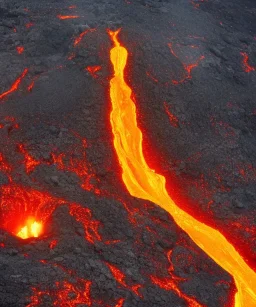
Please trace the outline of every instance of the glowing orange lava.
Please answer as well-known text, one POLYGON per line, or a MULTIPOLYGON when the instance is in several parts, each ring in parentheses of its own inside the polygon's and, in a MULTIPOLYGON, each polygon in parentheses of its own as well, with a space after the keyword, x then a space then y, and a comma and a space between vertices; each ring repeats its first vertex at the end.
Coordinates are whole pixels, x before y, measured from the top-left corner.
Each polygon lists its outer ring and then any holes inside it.
POLYGON ((40 222, 35 221, 35 219, 34 218, 30 218, 26 221, 26 225, 20 229, 20 230, 17 234, 17 236, 23 239, 26 239, 32 237, 40 237, 38 236, 42 233, 43 227, 42 223, 40 222))
POLYGON ((0 220, 1 228, 11 233, 23 238, 34 236, 35 237, 42 234, 43 226, 52 214, 54 210, 64 202, 63 200, 52 197, 50 194, 32 189, 28 187, 18 185, 12 182, 8 184, 0 186, 0 220))
POLYGON ((110 82, 110 95, 112 106, 110 117, 111 124, 114 137, 114 145, 122 170, 122 178, 128 190, 132 196, 148 200, 158 205, 171 214, 175 221, 203 251, 207 253, 216 263, 233 276, 237 288, 237 292, 235 296, 235 306, 239 307, 243 306, 250 307, 256 306, 256 274, 247 264, 231 243, 217 230, 206 225, 188 214, 177 206, 168 194, 165 186, 166 182, 165 177, 157 173, 149 167, 144 158, 142 147, 142 141, 143 135, 137 124, 136 107, 132 98, 132 90, 127 84, 124 79, 124 70, 127 62, 128 52, 118 41, 117 36, 120 30, 116 31, 108 31, 114 45, 110 52, 110 57, 114 70, 114 75, 110 82))
POLYGON ((121 300, 120 298, 115 306, 116 307, 123 307, 123 305, 125 301, 124 297, 123 299, 122 297, 121 300))

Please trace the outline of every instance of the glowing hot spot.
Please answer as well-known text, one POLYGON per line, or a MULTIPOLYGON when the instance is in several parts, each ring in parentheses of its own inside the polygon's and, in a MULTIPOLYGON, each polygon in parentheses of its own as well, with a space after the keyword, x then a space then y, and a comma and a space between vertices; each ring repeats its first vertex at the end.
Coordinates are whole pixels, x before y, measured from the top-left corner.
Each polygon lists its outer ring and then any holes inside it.
POLYGON ((35 221, 35 219, 34 218, 30 218, 26 221, 26 225, 20 229, 20 230, 17 234, 17 236, 23 239, 26 239, 32 237, 40 237, 38 236, 42 233, 43 227, 42 223, 40 222, 35 221))
POLYGON ((74 19, 76 19, 80 17, 81 16, 75 15, 57 15, 57 18, 61 20, 74 19))
POLYGON ((122 170, 122 178, 128 190, 132 196, 148 200, 158 205, 171 214, 175 221, 203 251, 207 253, 215 262, 232 275, 236 283, 237 291, 235 298, 235 307, 241 307, 243 306, 250 307, 256 306, 256 274, 247 264, 231 243, 217 230, 206 225, 188 214, 177 206, 168 194, 165 185, 166 181, 165 177, 157 173, 149 167, 145 160, 142 148, 142 143, 143 135, 137 124, 136 106, 132 98, 132 91, 125 81, 124 76, 124 70, 127 62, 128 52, 118 41, 117 36, 120 30, 114 32, 109 30, 109 34, 114 44, 110 52, 110 57, 114 70, 114 75, 110 82, 110 95, 112 106, 110 117, 111 124, 114 137, 114 145, 122 170))

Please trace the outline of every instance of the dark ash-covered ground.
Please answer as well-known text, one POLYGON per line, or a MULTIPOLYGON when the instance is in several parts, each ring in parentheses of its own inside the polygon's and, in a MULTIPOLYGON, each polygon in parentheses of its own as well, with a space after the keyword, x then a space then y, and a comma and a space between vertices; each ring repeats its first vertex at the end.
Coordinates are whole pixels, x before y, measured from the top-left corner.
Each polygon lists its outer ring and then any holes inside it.
POLYGON ((175 224, 170 216, 153 204, 130 197, 121 180, 120 168, 113 147, 109 121, 110 103, 108 95, 108 82, 112 73, 109 57, 110 41, 105 29, 122 27, 120 39, 130 52, 127 78, 134 91, 139 118, 139 123, 144 133, 144 148, 150 165, 166 176, 168 190, 177 203, 197 218, 222 231, 254 269, 256 257, 255 184, 256 57, 256 7, 253 1, 182 0, 156 1, 151 0, 67 1, 26 1, 0 0, 0 183, 1 187, 0 218, 0 306, 86 306, 133 307, 226 306, 231 303, 235 288, 232 278, 199 249, 175 224), (36 207, 38 216, 44 220, 44 233, 40 238, 23 240, 10 234, 28 213, 35 214, 36 207), (2 96, 22 74, 24 75, 16 91, 2 96), (87 29, 89 31, 76 46, 75 39, 87 29), (75 15, 79 18, 62 20, 58 16, 75 15))

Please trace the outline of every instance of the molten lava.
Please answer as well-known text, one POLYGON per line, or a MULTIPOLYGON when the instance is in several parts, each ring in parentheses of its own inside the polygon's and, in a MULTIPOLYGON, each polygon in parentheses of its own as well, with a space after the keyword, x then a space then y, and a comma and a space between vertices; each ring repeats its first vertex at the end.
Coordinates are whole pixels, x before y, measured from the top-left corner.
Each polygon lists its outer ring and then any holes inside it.
POLYGON ((42 234, 43 227, 56 208, 64 202, 63 200, 55 198, 45 192, 42 192, 18 185, 12 182, 8 184, 0 186, 0 220, 1 228, 22 238, 37 237, 42 234))
POLYGON ((34 218, 30 218, 26 221, 26 225, 20 229, 20 230, 17 234, 17 236, 23 239, 26 239, 32 237, 39 237, 39 236, 42 232, 43 226, 41 222, 38 222, 33 219, 34 218))
POLYGON ((110 57, 114 70, 114 75, 110 82, 110 95, 112 106, 110 117, 111 124, 114 137, 114 145, 122 170, 122 178, 128 190, 132 196, 148 200, 158 205, 171 214, 175 221, 190 237, 193 241, 219 265, 233 276, 237 288, 237 292, 235 296, 235 307, 243 306, 250 307, 256 306, 256 274, 247 264, 231 243, 217 230, 206 225, 188 214, 177 206, 168 194, 165 186, 166 182, 165 177, 157 173, 149 167, 144 157, 142 147, 142 141, 143 135, 137 124, 137 119, 135 103, 132 99, 132 90, 127 84, 124 79, 124 70, 127 62, 128 52, 118 41, 117 36, 120 30, 114 32, 109 30, 109 34, 114 44, 110 52, 110 57))

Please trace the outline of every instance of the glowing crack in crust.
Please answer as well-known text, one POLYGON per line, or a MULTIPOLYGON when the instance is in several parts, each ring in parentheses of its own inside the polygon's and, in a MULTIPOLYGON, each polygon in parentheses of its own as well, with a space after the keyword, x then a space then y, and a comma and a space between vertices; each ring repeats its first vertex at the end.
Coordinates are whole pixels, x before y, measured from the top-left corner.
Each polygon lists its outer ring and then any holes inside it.
POLYGON ((231 243, 217 230, 197 220, 181 209, 177 206, 167 192, 165 185, 166 181, 165 177, 155 172, 148 166, 143 155, 142 144, 143 135, 137 124, 136 109, 134 102, 131 97, 132 93, 131 89, 124 80, 124 70, 127 62, 128 50, 119 43, 117 36, 120 30, 114 32, 109 30, 109 34, 115 46, 110 50, 110 57, 114 70, 114 75, 110 82, 110 96, 112 107, 110 118, 114 140, 114 145, 122 170, 122 178, 129 192, 132 196, 151 201, 164 209, 171 214, 175 221, 203 251, 207 253, 216 263, 233 276, 237 289, 235 296, 235 307, 251 307, 256 306, 256 274, 247 264, 231 243))

